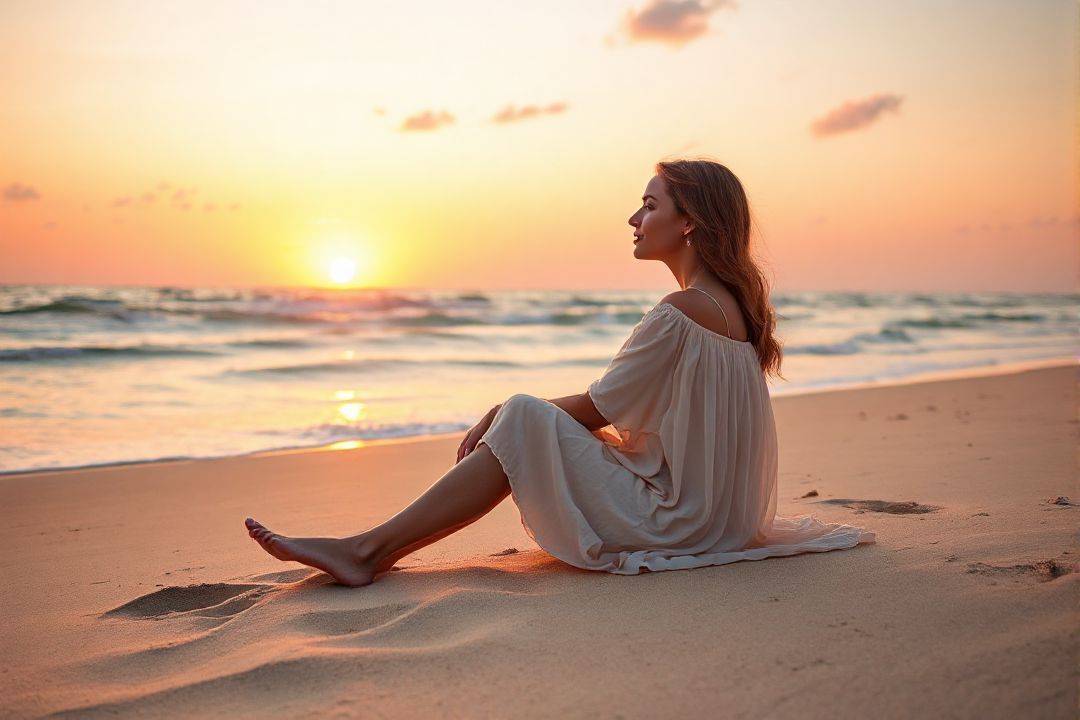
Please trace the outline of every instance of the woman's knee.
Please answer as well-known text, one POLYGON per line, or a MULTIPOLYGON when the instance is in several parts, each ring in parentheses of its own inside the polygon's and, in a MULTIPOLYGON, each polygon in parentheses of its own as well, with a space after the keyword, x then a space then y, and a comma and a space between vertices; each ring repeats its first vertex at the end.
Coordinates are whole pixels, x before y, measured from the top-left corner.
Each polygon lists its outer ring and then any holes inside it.
POLYGON ((545 400, 529 394, 523 393, 518 393, 509 397, 503 402, 502 407, 505 407, 509 405, 520 406, 529 406, 538 403, 546 402, 545 400))

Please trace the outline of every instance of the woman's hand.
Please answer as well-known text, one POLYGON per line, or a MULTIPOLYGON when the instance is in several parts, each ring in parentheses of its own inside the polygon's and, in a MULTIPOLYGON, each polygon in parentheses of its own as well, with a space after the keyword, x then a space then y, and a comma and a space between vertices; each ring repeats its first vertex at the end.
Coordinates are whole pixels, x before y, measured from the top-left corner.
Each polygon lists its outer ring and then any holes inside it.
POLYGON ((501 406, 501 404, 492 408, 466 435, 459 446, 455 463, 460 462, 463 458, 474 450, 477 443, 490 426, 494 418, 501 406))

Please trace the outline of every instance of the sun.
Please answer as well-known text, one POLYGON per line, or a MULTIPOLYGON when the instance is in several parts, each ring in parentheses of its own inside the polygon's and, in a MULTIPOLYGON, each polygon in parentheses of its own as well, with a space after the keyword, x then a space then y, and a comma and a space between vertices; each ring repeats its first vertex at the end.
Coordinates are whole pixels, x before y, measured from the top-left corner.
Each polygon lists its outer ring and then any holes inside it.
POLYGON ((356 275, 356 264, 351 258, 345 257, 335 257, 329 264, 329 274, 332 280, 337 283, 342 284, 348 283, 354 279, 356 275))
POLYGON ((311 243, 312 251, 310 271, 312 275, 311 284, 322 287, 338 289, 357 289, 370 281, 370 275, 374 266, 373 249, 370 244, 359 240, 353 233, 345 229, 334 229, 328 232, 321 232, 311 243))

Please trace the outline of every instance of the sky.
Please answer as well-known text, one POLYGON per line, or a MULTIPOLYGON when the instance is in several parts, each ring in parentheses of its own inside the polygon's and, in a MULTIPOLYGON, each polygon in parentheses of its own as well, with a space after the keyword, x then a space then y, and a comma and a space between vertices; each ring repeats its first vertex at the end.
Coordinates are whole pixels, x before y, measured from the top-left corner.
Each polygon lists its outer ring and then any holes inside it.
POLYGON ((592 0, 412 2, 74 2, 4 0, 0 16, 0 282, 221 287, 291 286, 498 289, 678 288, 664 262, 634 259, 630 218, 658 161, 700 156, 725 164, 744 184, 756 222, 754 249, 775 291, 1076 291, 1080 268, 1080 180, 1077 168, 1080 10, 1075 0, 999 0, 872 2, 861 0, 592 0))

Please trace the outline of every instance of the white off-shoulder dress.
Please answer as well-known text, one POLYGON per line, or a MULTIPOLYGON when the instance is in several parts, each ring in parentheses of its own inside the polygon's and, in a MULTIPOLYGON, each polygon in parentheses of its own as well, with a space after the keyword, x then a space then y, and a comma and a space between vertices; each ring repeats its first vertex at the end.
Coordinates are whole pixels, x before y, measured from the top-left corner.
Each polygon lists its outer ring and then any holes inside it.
POLYGON ((619 574, 682 569, 845 548, 876 541, 874 531, 846 524, 826 523, 808 515, 777 517, 777 441, 769 391, 753 345, 727 337, 699 325, 669 303, 660 302, 644 315, 600 377, 588 386, 588 395, 610 425, 591 432, 558 406, 529 394, 516 394, 505 400, 482 439, 504 467, 527 534, 547 553, 576 567, 619 574))

